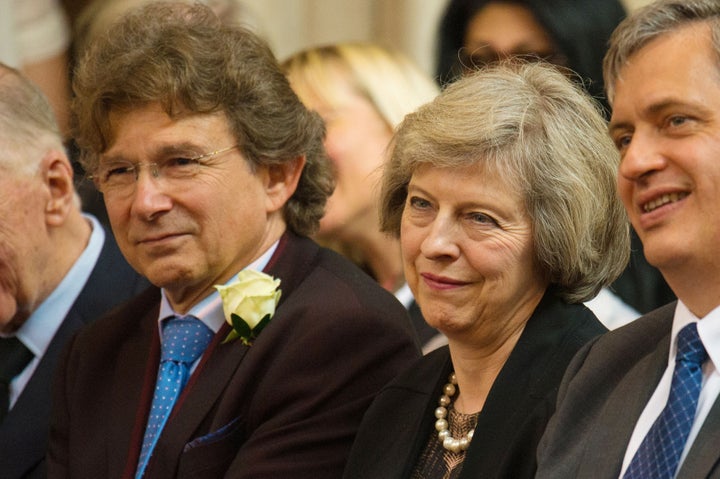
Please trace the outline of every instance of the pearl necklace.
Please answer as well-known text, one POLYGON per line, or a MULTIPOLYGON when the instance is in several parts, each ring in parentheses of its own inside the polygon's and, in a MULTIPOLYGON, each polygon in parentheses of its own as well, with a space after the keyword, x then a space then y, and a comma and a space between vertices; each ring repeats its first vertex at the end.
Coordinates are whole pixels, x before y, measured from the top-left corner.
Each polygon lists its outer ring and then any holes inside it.
POLYGON ((449 424, 447 420, 448 412, 448 408, 451 403, 451 399, 455 394, 457 390, 457 381, 455 373, 453 371, 449 377, 449 382, 443 388, 443 393, 439 400, 439 406, 435 410, 435 416, 437 419, 435 423, 435 428, 438 433, 438 438, 446 450, 456 453, 467 450, 474 435, 474 429, 470 430, 467 434, 458 439, 455 438, 450 435, 449 424))

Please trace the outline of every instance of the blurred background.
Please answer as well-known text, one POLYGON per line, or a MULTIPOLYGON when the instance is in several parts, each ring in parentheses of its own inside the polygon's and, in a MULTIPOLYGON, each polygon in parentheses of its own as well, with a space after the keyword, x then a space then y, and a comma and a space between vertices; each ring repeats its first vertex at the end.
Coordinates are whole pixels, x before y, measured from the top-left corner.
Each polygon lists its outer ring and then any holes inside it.
MULTIPOLYGON (((299 50, 312 46, 343 41, 372 41, 400 50, 410 57, 428 73, 433 73, 435 66, 436 33, 440 16, 449 0, 242 0, 249 22, 254 22, 259 31, 263 33, 281 60, 299 50)), ((87 0, 61 0, 70 20, 75 21, 82 9, 92 2, 87 0)), ((624 7, 632 9, 649 2, 649 0, 623 0, 624 7)), ((121 0, 115 3, 132 4, 135 0, 121 0)), ((21 0, 30 3, 46 0, 21 0)), ((9 0, 0 0, 1 5, 9 0)))

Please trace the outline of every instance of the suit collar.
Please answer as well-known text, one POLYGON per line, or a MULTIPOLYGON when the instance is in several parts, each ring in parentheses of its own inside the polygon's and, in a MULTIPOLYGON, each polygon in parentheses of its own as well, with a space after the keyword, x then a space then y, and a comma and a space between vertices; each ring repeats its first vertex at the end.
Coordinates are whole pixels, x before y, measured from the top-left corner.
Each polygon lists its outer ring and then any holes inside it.
POLYGON ((631 369, 617 372, 623 375, 597 415, 602 418, 603 427, 595 428, 587 439, 586 451, 590 452, 582 461, 579 476, 585 474, 594 477, 615 477, 620 472, 628 443, 636 423, 662 376, 667 365, 674 306, 674 302, 610 333, 598 342, 615 337, 618 355, 631 354, 638 356, 631 369), (640 331, 646 339, 647 349, 642 349, 634 339, 640 331), (595 454, 596 450, 602 450, 604 454, 595 454), (629 344, 622 338, 628 338, 629 344), (627 349, 634 346, 634 350, 627 349))

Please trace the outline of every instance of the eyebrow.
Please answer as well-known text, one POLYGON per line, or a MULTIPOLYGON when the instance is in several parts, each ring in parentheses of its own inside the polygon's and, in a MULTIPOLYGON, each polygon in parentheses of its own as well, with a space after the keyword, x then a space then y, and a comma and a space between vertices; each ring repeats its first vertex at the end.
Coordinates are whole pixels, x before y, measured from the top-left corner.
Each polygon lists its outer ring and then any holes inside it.
MULTIPOLYGON (((164 145, 159 148, 159 150, 153 152, 151 156, 154 157, 166 157, 176 155, 197 155, 205 153, 202 147, 194 143, 185 141, 180 143, 164 145)), ((122 151, 116 154, 102 157, 101 161, 106 163, 122 161, 131 161, 124 157, 122 151)))
MULTIPOLYGON (((696 103, 688 103, 687 101, 670 98, 652 104, 642 110, 642 117, 653 117, 667 110, 681 107, 684 109, 703 114, 709 113, 708 109, 696 103)), ((624 121, 614 122, 611 117, 611 120, 608 125, 608 132, 611 134, 619 130, 630 130, 634 127, 630 122, 624 121)))

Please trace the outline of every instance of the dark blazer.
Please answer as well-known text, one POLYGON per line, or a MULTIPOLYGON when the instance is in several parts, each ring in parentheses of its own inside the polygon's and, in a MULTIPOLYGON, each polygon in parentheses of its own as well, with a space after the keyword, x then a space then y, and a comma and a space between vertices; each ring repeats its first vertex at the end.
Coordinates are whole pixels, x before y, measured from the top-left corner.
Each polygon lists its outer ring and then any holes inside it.
POLYGON ((47 446, 51 404, 50 400, 52 379, 61 351, 72 335, 82 326, 100 317, 111 308, 137 294, 149 286, 148 282, 134 271, 126 262, 119 250, 110 232, 106 230, 104 244, 95 266, 86 284, 70 309, 18 400, 0 426, 0 477, 5 479, 24 478, 43 478, 46 473, 45 455, 47 446))
MULTIPOLYGON (((540 467, 538 478, 615 478, 619 476, 627 446, 637 421, 659 382, 667 366, 673 317, 676 303, 670 303, 604 336, 581 350, 568 368, 558 396, 558 412, 550 423, 538 451, 540 467)), ((720 478, 720 447, 720 401, 716 401, 705 423, 678 473, 677 478, 720 478)))
MULTIPOLYGON (((554 407, 557 389, 567 364, 583 343, 607 330, 584 305, 569 305, 547 293, 527 323, 517 343, 496 380, 479 417, 473 440, 466 456, 460 478, 532 478, 535 471, 535 449, 554 407)), ((424 357, 382 390, 366 414, 355 442, 343 478, 348 479, 381 479, 409 478, 434 429, 434 410, 452 367, 448 346, 444 346, 424 357)))
MULTIPOLYGON (((217 334, 186 387, 158 441, 146 473, 146 478, 339 478, 362 415, 376 394, 394 375, 421 355, 404 306, 362 271, 334 252, 323 249, 308 239, 286 233, 264 271, 280 279, 282 295, 273 319, 249 348, 238 341, 221 343, 230 330, 227 324, 217 334)), ((159 290, 152 290, 80 333, 68 349, 65 364, 57 378, 49 455, 50 477, 103 478, 133 477, 155 381, 159 358, 158 326, 159 290)))

